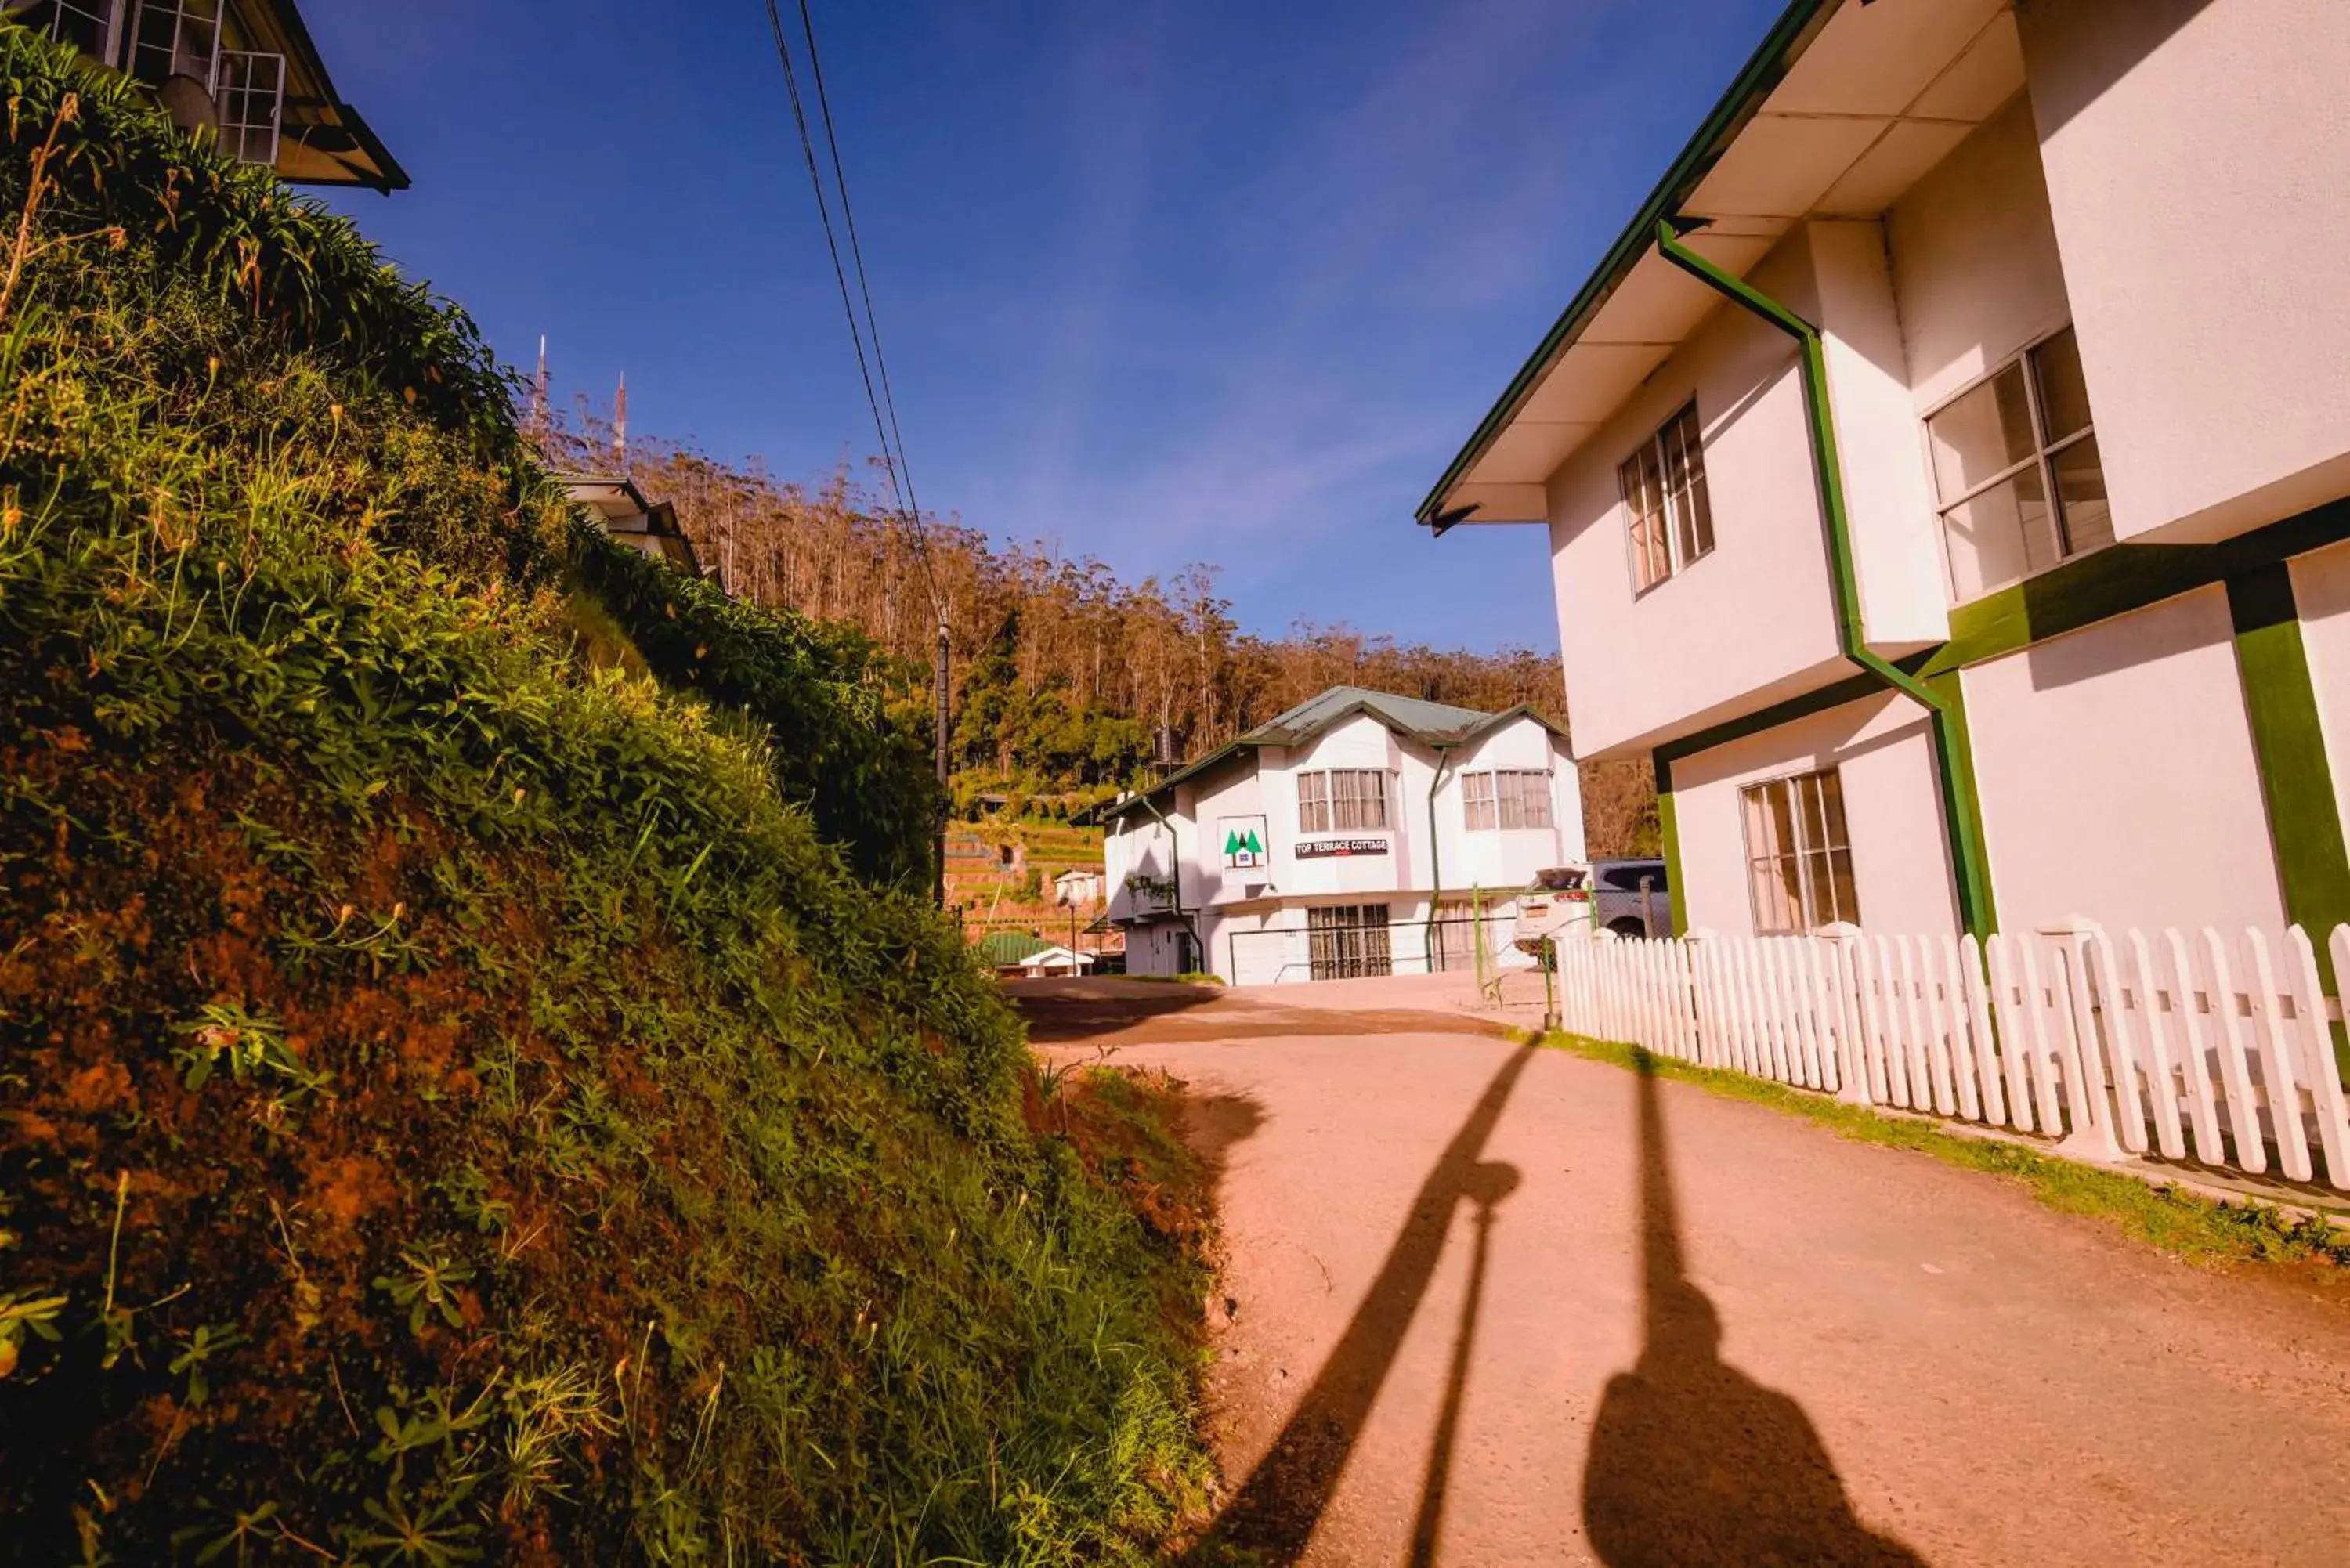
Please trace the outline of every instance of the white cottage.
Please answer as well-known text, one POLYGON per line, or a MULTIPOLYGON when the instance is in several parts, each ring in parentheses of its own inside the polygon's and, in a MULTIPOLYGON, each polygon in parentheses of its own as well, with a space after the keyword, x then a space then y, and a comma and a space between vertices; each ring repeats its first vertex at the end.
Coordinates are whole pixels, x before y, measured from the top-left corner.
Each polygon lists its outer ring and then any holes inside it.
POLYGON ((1504 957, 1513 898, 1544 868, 1584 858, 1579 782, 1564 732, 1525 708, 1491 713, 1342 686, 1326 691, 1103 812, 1110 921, 1125 929, 1128 972, 1157 975, 1205 971, 1238 985, 1470 967, 1474 959, 1478 911, 1484 912, 1488 947, 1504 957))

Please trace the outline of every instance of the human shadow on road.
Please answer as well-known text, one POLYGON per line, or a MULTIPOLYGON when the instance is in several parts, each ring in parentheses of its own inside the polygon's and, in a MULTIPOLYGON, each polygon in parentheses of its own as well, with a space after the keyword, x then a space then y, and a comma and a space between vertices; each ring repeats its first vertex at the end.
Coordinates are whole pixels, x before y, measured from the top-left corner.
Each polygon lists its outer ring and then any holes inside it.
POLYGON ((1437 1562, 1452 1460, 1483 1295, 1492 1228, 1499 1203, 1521 1185, 1521 1174, 1513 1165, 1488 1161, 1474 1168, 1468 1195, 1475 1205, 1473 1249, 1468 1283, 1461 1307, 1442 1402, 1423 1484, 1409 1562, 1412 1568, 1428 1568, 1437 1562))
POLYGON ((1898 1541, 1871 1532, 1857 1518, 1815 1428, 1796 1401, 1753 1381, 1720 1359, 1721 1322, 1711 1302, 1685 1277, 1668 1147, 1652 1066, 1644 1056, 1638 1060, 1645 1343, 1635 1367, 1610 1379, 1596 1417, 1585 1478, 1584 1514, 1591 1546, 1610 1568, 1644 1568, 1652 1564, 1921 1564, 1923 1560, 1898 1541))
MULTIPOLYGON (((1514 1167, 1481 1161, 1482 1150, 1534 1048, 1525 1045, 1512 1054, 1493 1077, 1423 1182, 1393 1246, 1343 1334, 1262 1461, 1186 1562, 1202 1564, 1228 1562, 1237 1551, 1267 1563, 1289 1563, 1301 1556, 1327 1505, 1437 1267, 1458 1204, 1475 1202, 1487 1229, 1492 1208, 1520 1179, 1514 1167)), ((1440 1467, 1447 1464, 1466 1373, 1466 1346, 1457 1349, 1430 1473, 1440 1487, 1432 1512, 1423 1505, 1420 1528, 1432 1542, 1441 1510, 1440 1467)), ((1473 1314, 1482 1284, 1482 1269, 1472 1280, 1467 1314, 1473 1314)), ((1484 1231, 1481 1230, 1478 1262, 1482 1262, 1484 1231)))

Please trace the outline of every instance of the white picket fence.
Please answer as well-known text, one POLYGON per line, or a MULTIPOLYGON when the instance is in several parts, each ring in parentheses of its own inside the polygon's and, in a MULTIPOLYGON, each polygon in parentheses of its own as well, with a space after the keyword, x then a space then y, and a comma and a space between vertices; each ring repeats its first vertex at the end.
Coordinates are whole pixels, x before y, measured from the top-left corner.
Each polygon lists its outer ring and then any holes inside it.
MULTIPOLYGON (((1731 1069, 1866 1104, 1889 1106, 2059 1138, 2067 1153, 2109 1160, 2126 1152, 2313 1181, 2314 1150, 2332 1186, 2350 1191, 2350 1119, 2333 1043, 2341 1013, 2324 991, 2316 952, 2303 930, 2245 930, 2231 943, 2218 931, 2109 934, 2087 922, 2061 931, 1988 939, 1850 934, 1755 939, 1591 940, 1559 944, 1559 1002, 1565 1029, 1712 1067, 1731 1069)), ((2350 926, 2336 926, 2328 943, 2334 974, 2350 977, 2350 926)))

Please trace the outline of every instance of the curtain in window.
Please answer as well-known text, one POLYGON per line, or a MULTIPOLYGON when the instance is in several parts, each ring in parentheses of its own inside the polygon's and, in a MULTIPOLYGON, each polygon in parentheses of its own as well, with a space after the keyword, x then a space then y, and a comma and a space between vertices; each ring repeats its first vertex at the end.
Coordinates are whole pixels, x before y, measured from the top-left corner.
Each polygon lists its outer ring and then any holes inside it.
POLYGON ((1327 774, 1315 772, 1298 774, 1297 778, 1299 799, 1299 822, 1301 834, 1326 833, 1331 831, 1331 814, 1327 774))
POLYGON ((1857 923, 1859 917, 1839 773, 1831 769, 1747 787, 1742 791, 1756 930, 1767 934, 1804 932, 1837 921, 1857 923))

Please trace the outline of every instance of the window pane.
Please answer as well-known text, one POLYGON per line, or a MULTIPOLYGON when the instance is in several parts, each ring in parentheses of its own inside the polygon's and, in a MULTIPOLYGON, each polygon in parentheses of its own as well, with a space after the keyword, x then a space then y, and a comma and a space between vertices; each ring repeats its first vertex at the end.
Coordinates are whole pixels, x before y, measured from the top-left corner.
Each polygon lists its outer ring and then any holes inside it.
POLYGON ((1547 828, 1553 826, 1551 788, 1550 775, 1540 773, 1529 773, 1523 775, 1526 826, 1539 828, 1547 828))
POLYGON ((1661 477, 1654 442, 1647 442, 1619 467, 1619 480, 1627 509, 1628 538, 1632 554, 1636 588, 1646 589, 1669 574, 1661 477))
POLYGON ((2039 470, 2035 465, 1944 514, 1954 595, 1961 602, 2057 562, 2058 553, 2054 524, 2039 470))
POLYGON ((1928 429, 1939 493, 1946 501, 1961 495, 2032 454, 2036 451, 2022 370, 2017 366, 2011 366, 1929 420, 1928 429))
POLYGON ((1848 846, 1847 831, 1841 789, 1840 769, 1831 768, 1814 775, 1821 805, 1822 845, 1826 847, 1844 848, 1848 846))
POLYGON ((2107 493, 2095 436, 2085 438, 2050 458, 2070 553, 2076 554, 2114 543, 2107 493))
POLYGON ((1796 929, 1812 930, 1835 919, 1835 902, 1829 852, 1816 849, 1801 856, 1802 877, 1804 892, 1802 920, 1796 929))
POLYGON ((1799 877, 1799 860, 1791 854, 1771 862, 1771 908, 1774 912, 1764 929, 1770 932, 1786 932, 1803 929, 1802 897, 1799 877))
POLYGON ((1794 853, 1797 844, 1794 824, 1791 786, 1786 781, 1764 786, 1763 802, 1768 823, 1768 841, 1771 854, 1783 857, 1794 853))
POLYGON ((1693 404, 1683 410, 1659 432, 1658 443, 1662 452, 1664 486, 1673 526, 1672 539, 1678 556, 1676 566, 1685 566, 1712 548, 1712 533, 1701 453, 1702 434, 1693 404))
POLYGON ((1831 879, 1834 910, 1825 919, 1858 924, 1859 915, 1850 851, 1841 848, 1832 852, 1830 857, 1831 879))
POLYGON ((2039 391, 2046 441, 2052 444, 2089 427, 2092 421, 2075 333, 2069 327, 2031 353, 2039 391))

